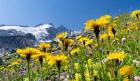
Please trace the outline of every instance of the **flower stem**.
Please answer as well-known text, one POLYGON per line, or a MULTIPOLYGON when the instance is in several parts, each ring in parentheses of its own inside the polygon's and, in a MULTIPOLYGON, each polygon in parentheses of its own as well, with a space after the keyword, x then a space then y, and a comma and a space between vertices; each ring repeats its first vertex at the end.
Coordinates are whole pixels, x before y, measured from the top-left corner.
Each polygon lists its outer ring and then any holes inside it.
POLYGON ((41 65, 41 81, 44 81, 43 72, 42 67, 42 63, 41 65))
POLYGON ((43 72, 42 67, 43 63, 43 59, 44 58, 40 57, 39 56, 40 66, 41 77, 41 81, 44 81, 43 72))
POLYGON ((29 81, 31 81, 30 76, 30 72, 29 61, 27 61, 27 63, 28 67, 27 65, 28 71, 28 75, 29 81))
POLYGON ((59 61, 58 60, 57 65, 59 76, 58 77, 58 81, 60 81, 60 72, 61 62, 59 61))

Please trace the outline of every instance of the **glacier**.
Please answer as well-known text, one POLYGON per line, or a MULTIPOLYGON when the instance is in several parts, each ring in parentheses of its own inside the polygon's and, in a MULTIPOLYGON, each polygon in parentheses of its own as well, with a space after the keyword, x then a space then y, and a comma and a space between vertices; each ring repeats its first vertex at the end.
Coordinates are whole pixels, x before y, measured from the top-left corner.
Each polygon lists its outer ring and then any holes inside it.
MULTIPOLYGON (((40 25, 39 25, 31 27, 30 26, 26 27, 17 25, 8 25, 0 26, 0 30, 17 30, 15 31, 26 33, 24 34, 30 33, 34 35, 37 40, 38 40, 43 36, 47 36, 49 33, 45 30, 48 28, 52 27, 52 25, 48 24, 42 24, 40 25)), ((11 32, 11 34, 12 34, 12 33, 11 32)))

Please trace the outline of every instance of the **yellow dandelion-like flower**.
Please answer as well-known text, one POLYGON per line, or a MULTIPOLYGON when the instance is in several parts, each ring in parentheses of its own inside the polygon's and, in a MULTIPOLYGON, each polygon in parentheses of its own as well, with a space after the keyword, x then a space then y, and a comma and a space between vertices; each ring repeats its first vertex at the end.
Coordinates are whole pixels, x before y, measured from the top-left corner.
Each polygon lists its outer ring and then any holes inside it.
POLYGON ((42 67, 43 61, 46 61, 46 59, 49 55, 49 53, 40 52, 42 53, 39 54, 34 56, 36 64, 37 63, 38 63, 39 60, 40 63, 42 67), (38 58, 38 61, 37 60, 38 58))
POLYGON ((42 42, 40 42, 38 46, 38 47, 42 49, 45 48, 50 48, 51 47, 50 43, 42 42))
POLYGON ((62 48, 63 46, 63 45, 62 41, 58 41, 58 46, 62 48))
POLYGON ((41 53, 37 55, 36 56, 36 57, 40 57, 45 58, 49 56, 51 54, 46 52, 45 53, 41 53))
POLYGON ((63 54, 58 54, 60 55, 55 55, 55 60, 56 62, 67 63, 67 56, 63 54))
POLYGON ((17 48, 16 53, 22 55, 20 56, 28 57, 26 56, 33 57, 41 53, 40 50, 39 50, 35 48, 27 47, 28 48, 18 49, 17 48))
POLYGON ((85 46, 87 46, 93 44, 93 39, 89 39, 85 42, 85 46))
POLYGON ((57 64, 61 64, 59 65, 67 63, 67 56, 63 54, 56 54, 58 55, 54 55, 48 56, 47 61, 48 59, 48 64, 52 66, 52 65, 57 64))
POLYGON ((114 35, 112 33, 108 33, 107 35, 109 39, 114 38, 114 35))
POLYGON ((97 19, 95 20, 97 21, 92 20, 92 19, 87 21, 85 24, 85 32, 89 30, 94 30, 94 31, 95 34, 98 42, 99 38, 99 34, 100 30, 99 27, 106 26, 109 22, 111 18, 111 16, 109 15, 106 15, 102 16, 97 19))
POLYGON ((46 57, 46 62, 49 63, 47 64, 51 66, 55 64, 55 59, 54 55, 50 55, 46 57))
POLYGON ((107 57, 108 60, 117 60, 122 61, 126 56, 127 55, 123 52, 113 52, 115 53, 110 53, 107 57))
POLYGON ((85 46, 86 41, 90 40, 91 39, 87 37, 83 37, 81 38, 77 41, 85 46))
MULTIPOLYGON (((63 38, 62 44, 65 50, 67 50, 69 46, 73 45, 74 44, 74 40, 73 40, 69 38, 65 38, 64 40, 63 38)), ((60 43, 59 46, 61 43, 60 41, 60 43)))
POLYGON ((120 75, 131 75, 133 72, 133 68, 131 66, 127 65, 123 66, 123 67, 119 69, 120 75))
POLYGON ((74 40, 73 40, 69 38, 65 38, 63 41, 63 45, 65 46, 69 46, 74 44, 74 40))
POLYGON ((46 58, 50 56, 50 54, 45 52, 46 53, 43 52, 39 54, 34 56, 34 57, 39 59, 40 64, 42 65, 43 61, 45 61, 46 58))
POLYGON ((112 34, 100 34, 100 40, 102 40, 114 38, 114 35, 112 34))
POLYGON ((89 29, 93 29, 96 25, 95 21, 92 19, 87 21, 86 21, 85 25, 85 29, 83 30, 88 31, 89 29))
POLYGON ((78 35, 77 37, 76 35, 76 40, 78 40, 83 37, 82 35, 78 35))
POLYGON ((111 16, 109 15, 106 15, 102 16, 95 20, 97 21, 92 20, 94 19, 91 19, 87 21, 86 21, 85 25, 85 29, 83 30, 87 31, 90 30, 94 30, 95 32, 99 32, 98 27, 103 26, 109 23, 109 22, 111 18, 111 16))
POLYGON ((38 45, 39 49, 45 52, 46 50, 47 49, 51 47, 50 43, 42 42, 41 41, 38 45))
POLYGON ((68 63, 67 58, 68 57, 63 54, 58 54, 50 57, 48 57, 52 59, 48 59, 48 64, 51 66, 55 64, 56 65, 58 69, 59 76, 60 78, 60 70, 62 65, 68 63))
POLYGON ((106 15, 102 16, 97 19, 96 20, 96 24, 99 26, 103 26, 109 23, 109 22, 111 18, 111 16, 109 15, 106 15))
POLYGON ((110 26, 112 27, 108 27, 107 32, 111 34, 114 34, 115 37, 116 31, 114 27, 115 26, 110 26))
POLYGON ((77 48, 73 49, 70 53, 71 55, 75 55, 79 53, 80 52, 80 48, 77 48))
POLYGON ((100 40, 104 40, 108 38, 107 34, 100 34, 100 40))
POLYGON ((135 17, 139 19, 140 11, 140 10, 136 10, 131 13, 131 17, 135 17))
POLYGON ((137 23, 131 23, 127 29, 127 30, 131 31, 134 30, 138 30, 138 28, 137 23))
POLYGON ((62 41, 68 34, 68 32, 61 32, 63 33, 58 33, 56 36, 56 38, 57 40, 62 41))

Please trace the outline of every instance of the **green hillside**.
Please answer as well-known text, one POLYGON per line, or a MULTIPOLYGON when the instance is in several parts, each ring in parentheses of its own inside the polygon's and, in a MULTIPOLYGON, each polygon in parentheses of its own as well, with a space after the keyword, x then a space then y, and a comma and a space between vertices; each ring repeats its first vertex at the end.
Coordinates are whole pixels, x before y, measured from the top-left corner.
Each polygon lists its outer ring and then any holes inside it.
POLYGON ((56 35, 55 41, 49 43, 45 42, 40 42, 37 47, 30 47, 15 49, 17 51, 13 52, 9 52, 2 57, 1 57, 3 62, 0 66, 0 81, 140 81, 140 10, 138 10, 128 13, 121 14, 115 17, 112 17, 109 15, 100 16, 99 18, 95 19, 87 20, 85 23, 84 31, 79 35, 74 37, 75 36, 68 36, 68 32, 63 32, 56 35))

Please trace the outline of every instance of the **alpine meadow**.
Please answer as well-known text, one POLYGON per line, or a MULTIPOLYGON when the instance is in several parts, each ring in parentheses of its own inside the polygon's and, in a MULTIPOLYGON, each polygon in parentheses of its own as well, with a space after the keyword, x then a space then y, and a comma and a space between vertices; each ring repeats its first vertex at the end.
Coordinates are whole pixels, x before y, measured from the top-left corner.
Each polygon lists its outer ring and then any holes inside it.
POLYGON ((102 15, 95 19, 91 19, 87 20, 84 24, 84 28, 80 34, 75 35, 71 35, 70 32, 65 32, 57 33, 54 39, 48 42, 44 41, 39 42, 38 41, 36 45, 32 46, 21 47, 17 48, 13 51, 8 52, 1 57, 1 60, 4 62, 0 64, 0 81, 140 81, 140 10, 134 10, 133 12, 121 14, 114 17, 108 14, 102 15))

